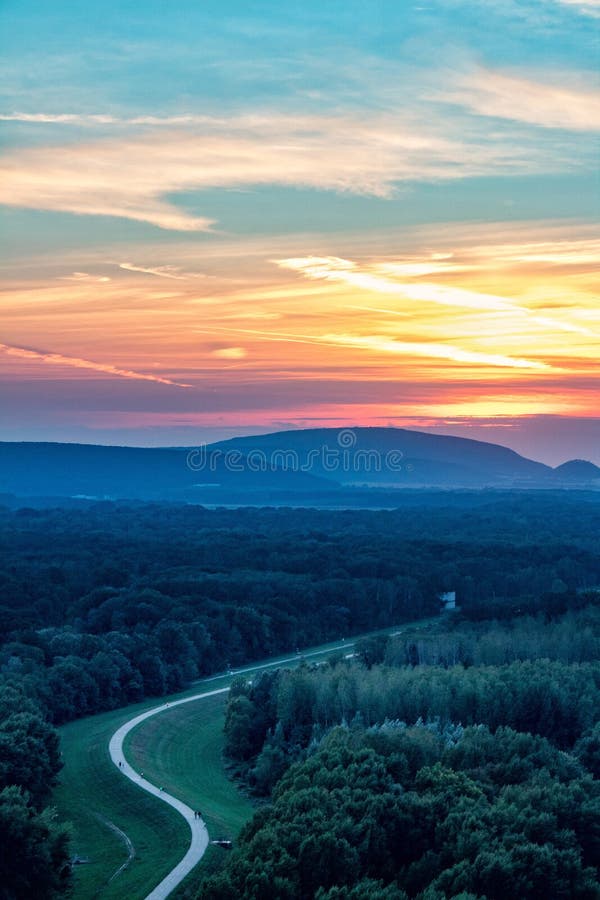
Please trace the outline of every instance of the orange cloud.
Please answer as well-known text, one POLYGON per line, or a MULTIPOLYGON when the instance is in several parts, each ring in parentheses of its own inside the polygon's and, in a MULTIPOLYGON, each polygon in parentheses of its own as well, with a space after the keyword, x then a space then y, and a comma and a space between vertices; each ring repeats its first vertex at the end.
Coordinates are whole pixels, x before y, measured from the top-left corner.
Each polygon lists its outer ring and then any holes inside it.
POLYGON ((475 363, 484 366, 532 369, 540 371, 548 370, 552 367, 542 362, 468 350, 444 343, 428 343, 416 341, 409 342, 378 336, 367 336, 340 334, 326 334, 318 336, 279 332, 244 329, 230 329, 232 331, 259 336, 272 341, 281 342, 313 344, 372 351, 379 353, 412 356, 419 356, 450 360, 461 363, 475 363))
MULTIPOLYGON (((466 308, 490 312, 509 312, 520 317, 529 315, 530 311, 526 307, 514 303, 503 297, 442 284, 430 283, 401 282, 393 280, 379 273, 401 274, 406 277, 405 264, 381 263, 360 266, 351 261, 334 257, 323 258, 309 257, 279 260, 278 265, 298 272, 311 279, 341 282, 371 292, 393 295, 424 303, 431 303, 460 308, 466 308)), ((574 324, 532 315, 530 321, 559 330, 584 334, 592 334, 587 328, 574 324)), ((436 267, 432 262, 420 268, 423 273, 432 274, 436 272, 436 267)), ((401 314, 394 310, 385 310, 362 306, 363 310, 401 314)), ((437 269, 437 274, 448 274, 449 268, 441 264, 437 269)), ((414 275, 419 266, 411 265, 410 270, 414 275)), ((458 265, 453 271, 462 271, 458 265)))
MULTIPOLYGON (((29 280, 8 279, 2 303, 5 346, 17 348, 2 364, 9 378, 35 381, 44 369, 41 351, 28 351, 27 346, 60 347, 61 354, 46 354, 61 381, 75 381, 82 368, 121 378, 120 390, 110 389, 133 412, 131 396, 140 397, 144 381, 194 385, 194 391, 169 391, 162 410, 184 408, 190 416, 200 407, 210 416, 237 409, 238 422, 245 419, 245 410, 327 405, 336 396, 343 417, 421 413, 481 415, 495 408, 518 414, 571 409, 591 416, 596 408, 599 312, 592 276, 595 244, 587 225, 553 223, 501 224, 468 228, 460 224, 376 234, 276 236, 251 239, 216 236, 209 241, 163 242, 145 248, 143 258, 123 271, 114 259, 135 260, 140 248, 99 248, 33 260, 29 280), (186 277, 195 268, 207 275, 203 278, 186 277), (323 248, 318 258, 307 255, 313 247, 323 248), (71 281, 58 278, 73 271, 80 273, 71 281), (294 265, 272 265, 274 256, 294 265), (113 280, 98 283, 108 270, 113 280)), ((151 392, 161 404, 164 391, 151 392)), ((151 411, 149 398, 140 410, 151 411)))
POLYGON ((58 353, 36 350, 0 343, 0 350, 6 354, 24 359, 37 360, 50 364, 92 370, 121 378, 150 381, 166 385, 186 388, 192 386, 158 376, 141 373, 116 367, 111 365, 74 357, 66 356, 58 353))
POLYGON ((169 265, 150 267, 141 266, 126 262, 119 263, 119 268, 127 271, 136 272, 174 280, 186 280, 190 278, 202 278, 207 277, 202 273, 194 273, 181 271, 180 267, 169 265))
POLYGON ((212 351, 213 356, 220 359, 242 359, 247 356, 247 352, 245 348, 239 347, 227 347, 212 351))

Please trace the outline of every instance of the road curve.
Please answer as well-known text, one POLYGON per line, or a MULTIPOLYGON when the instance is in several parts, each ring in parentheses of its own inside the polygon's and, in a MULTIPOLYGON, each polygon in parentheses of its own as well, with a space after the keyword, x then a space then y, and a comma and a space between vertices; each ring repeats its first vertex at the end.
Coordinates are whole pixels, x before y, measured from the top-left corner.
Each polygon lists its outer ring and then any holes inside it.
MULTIPOLYGON (((143 773, 138 773, 126 760, 123 751, 123 742, 128 733, 145 720, 174 707, 228 692, 230 686, 200 693, 177 700, 164 702, 132 718, 122 725, 112 736, 109 743, 109 753, 112 761, 122 774, 143 789, 167 803, 179 812, 188 823, 191 831, 191 840, 189 848, 181 860, 145 899, 147 900, 165 900, 201 859, 207 848, 209 840, 206 826, 202 819, 195 818, 194 810, 181 801, 157 787, 143 777, 143 773)), ((228 673, 232 677, 298 661, 303 658, 324 655, 354 647, 355 641, 349 641, 336 646, 330 646, 325 649, 313 651, 233 671, 228 673)), ((203 680, 207 682, 223 678, 222 674, 203 680)))
POLYGON ((190 846, 182 859, 157 886, 145 900, 164 900, 179 884, 201 859, 208 845, 208 833, 204 821, 194 817, 194 810, 181 801, 157 787, 144 778, 125 759, 123 751, 123 742, 127 734, 143 721, 168 709, 187 703, 228 692, 230 687, 204 692, 179 700, 163 703, 130 719, 113 734, 109 743, 109 753, 112 761, 121 773, 143 789, 167 803, 179 812, 188 823, 191 831, 190 846))

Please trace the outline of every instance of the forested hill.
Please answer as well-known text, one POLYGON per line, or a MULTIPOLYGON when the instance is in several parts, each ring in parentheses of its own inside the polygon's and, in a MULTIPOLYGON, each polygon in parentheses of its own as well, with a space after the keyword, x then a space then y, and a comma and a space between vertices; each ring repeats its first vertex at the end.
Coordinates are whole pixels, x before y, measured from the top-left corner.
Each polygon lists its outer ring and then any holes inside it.
POLYGON ((142 448, 50 443, 0 443, 0 494, 33 497, 76 497, 172 500, 210 504, 274 504, 390 507, 395 505, 400 488, 545 488, 600 487, 600 469, 592 464, 576 460, 554 469, 524 457, 505 447, 479 441, 392 428, 356 428, 352 429, 308 429, 241 438, 198 448, 142 448))

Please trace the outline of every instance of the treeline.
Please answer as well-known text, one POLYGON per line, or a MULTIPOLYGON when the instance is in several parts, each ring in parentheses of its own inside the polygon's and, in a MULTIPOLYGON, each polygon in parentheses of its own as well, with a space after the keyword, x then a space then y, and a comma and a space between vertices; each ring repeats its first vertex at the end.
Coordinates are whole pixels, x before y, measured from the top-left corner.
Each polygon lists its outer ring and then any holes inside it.
POLYGON ((270 655, 438 613, 440 590, 456 589, 464 614, 474 620, 495 603, 499 615, 510 616, 516 609, 557 613, 585 604, 584 589, 600 584, 600 561, 593 547, 600 523, 600 504, 576 501, 568 495, 492 495, 486 503, 479 494, 469 508, 463 495, 456 506, 418 506, 392 511, 332 511, 277 509, 212 510, 173 505, 97 503, 86 509, 0 510, 0 613, 4 629, 0 646, 0 677, 24 687, 55 723, 177 690, 197 677, 270 655))
POLYGON ((570 665, 546 660, 537 660, 498 666, 444 669, 439 667, 395 668, 377 665, 366 671, 362 666, 343 663, 331 668, 288 670, 262 676, 252 685, 239 681, 232 688, 225 725, 225 751, 252 788, 259 794, 267 795, 288 765, 304 756, 309 746, 335 725, 348 722, 369 725, 390 721, 416 722, 420 720, 467 725, 484 724, 493 731, 502 726, 549 738, 560 748, 567 750, 595 726, 600 706, 600 662, 570 665))
POLYGON ((293 898, 325 900, 503 900, 507 897, 591 900, 600 896, 600 665, 598 654, 600 615, 596 606, 549 621, 540 615, 502 623, 448 622, 448 632, 368 639, 357 646, 356 655, 323 665, 265 673, 251 682, 237 678, 228 699, 224 745, 234 773, 258 796, 270 798, 241 833, 232 856, 221 871, 201 883, 202 900, 293 898), (583 638, 571 652, 564 645, 579 633, 583 638), (417 647, 421 656, 419 664, 406 663, 417 647))
MULTIPOLYGON (((530 659, 543 658, 569 663, 591 662, 600 659, 600 606, 592 605, 550 618, 550 603, 544 614, 517 617, 509 621, 495 621, 492 628, 489 622, 470 622, 458 613, 444 619, 443 626, 421 634, 416 638, 397 636, 390 640, 372 639, 361 644, 359 651, 366 664, 372 661, 385 662, 390 665, 439 665, 447 667, 459 664, 467 666, 498 665, 530 659)), ((600 593, 581 593, 577 598, 577 605, 600 600, 600 593)))
POLYGON ((22 691, 0 684, 0 897, 4 900, 29 900, 65 896, 70 884, 69 834, 65 826, 55 823, 52 808, 45 808, 62 766, 57 732, 46 720, 39 708, 22 691))

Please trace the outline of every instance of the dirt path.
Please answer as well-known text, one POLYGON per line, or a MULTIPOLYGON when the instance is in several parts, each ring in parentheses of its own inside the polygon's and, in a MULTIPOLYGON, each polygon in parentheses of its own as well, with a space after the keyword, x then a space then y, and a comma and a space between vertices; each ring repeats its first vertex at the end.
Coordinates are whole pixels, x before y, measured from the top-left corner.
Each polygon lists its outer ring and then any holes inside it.
POLYGON ((109 884, 128 867, 131 862, 135 857, 135 848, 131 840, 128 835, 111 821, 102 816, 97 813, 97 818, 112 831, 118 835, 125 845, 128 856, 126 860, 111 876, 108 881, 109 884))

